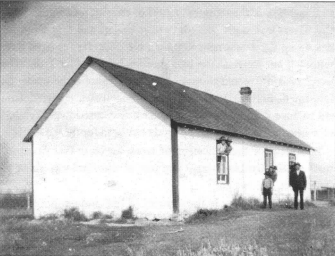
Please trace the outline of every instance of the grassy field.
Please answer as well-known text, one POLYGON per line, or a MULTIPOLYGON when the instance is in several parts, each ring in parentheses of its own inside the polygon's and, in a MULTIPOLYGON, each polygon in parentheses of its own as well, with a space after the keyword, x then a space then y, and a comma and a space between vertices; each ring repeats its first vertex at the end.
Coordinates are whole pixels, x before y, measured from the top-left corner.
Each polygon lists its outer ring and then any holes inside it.
MULTIPOLYGON (((1 217, 0 232, 0 255, 97 255, 121 255, 137 256, 153 255, 157 256, 164 255, 177 255, 181 256, 204 255, 335 255, 335 207, 310 207, 303 211, 290 209, 256 210, 238 210, 223 212, 195 218, 183 225, 178 224, 165 226, 140 226, 118 227, 105 224, 91 225, 86 225, 76 222, 61 220, 48 220, 40 221, 24 218, 19 218, 20 214, 17 210, 10 213, 4 211, 0 214, 7 217, 1 217), (249 250, 249 254, 240 252, 249 250), (14 218, 7 215, 17 215, 14 218)), ((23 212, 25 218, 29 212, 23 212)))

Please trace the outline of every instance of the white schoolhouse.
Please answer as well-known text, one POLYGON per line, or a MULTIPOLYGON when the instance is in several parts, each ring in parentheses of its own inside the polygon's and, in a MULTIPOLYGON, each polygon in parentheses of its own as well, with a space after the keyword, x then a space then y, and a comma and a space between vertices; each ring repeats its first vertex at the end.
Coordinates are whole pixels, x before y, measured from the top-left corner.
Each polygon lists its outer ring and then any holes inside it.
MULTIPOLYGON (((293 192, 289 185, 289 161, 299 161, 308 179, 310 175, 310 153, 311 147, 252 108, 250 104, 251 90, 247 87, 241 88, 242 105, 162 78, 126 68, 94 58, 88 57, 71 78, 23 140, 32 144, 34 215, 36 217, 52 213, 62 213, 64 209, 75 206, 88 215, 96 211, 113 214, 118 218, 124 209, 132 206, 137 217, 167 218, 174 214, 190 214, 201 208, 220 208, 230 203, 235 195, 262 198, 261 187, 264 172, 271 164, 278 167, 278 177, 274 189, 274 200, 293 196, 293 192), (218 149, 221 136, 227 136, 232 141, 229 154, 219 154, 218 149)), ((310 193, 306 193, 306 199, 310 198, 310 193)))

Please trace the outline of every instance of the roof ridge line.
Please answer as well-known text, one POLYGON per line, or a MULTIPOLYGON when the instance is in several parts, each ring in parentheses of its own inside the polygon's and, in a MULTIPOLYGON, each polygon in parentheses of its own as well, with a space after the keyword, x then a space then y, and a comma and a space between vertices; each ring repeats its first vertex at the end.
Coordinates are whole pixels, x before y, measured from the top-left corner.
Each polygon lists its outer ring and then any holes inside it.
POLYGON ((178 82, 176 82, 166 78, 160 77, 159 76, 147 73, 130 68, 122 66, 118 64, 113 63, 103 60, 93 57, 89 56, 86 58, 89 58, 93 60, 94 61, 98 61, 103 62, 110 65, 113 65, 120 68, 125 69, 146 75, 149 75, 154 77, 160 79, 177 84, 180 86, 196 91, 213 96, 217 98, 226 100, 235 104, 241 105, 242 106, 248 109, 249 108, 240 103, 227 99, 223 97, 218 96, 205 91, 203 91, 199 89, 184 85, 178 82))

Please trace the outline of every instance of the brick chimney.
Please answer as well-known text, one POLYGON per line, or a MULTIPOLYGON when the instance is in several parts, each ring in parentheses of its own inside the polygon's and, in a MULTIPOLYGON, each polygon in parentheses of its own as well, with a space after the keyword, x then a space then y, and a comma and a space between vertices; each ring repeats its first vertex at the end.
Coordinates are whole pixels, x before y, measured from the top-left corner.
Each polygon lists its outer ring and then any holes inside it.
POLYGON ((240 91, 241 97, 241 104, 245 105, 246 107, 251 108, 251 95, 252 91, 250 87, 241 87, 240 91))

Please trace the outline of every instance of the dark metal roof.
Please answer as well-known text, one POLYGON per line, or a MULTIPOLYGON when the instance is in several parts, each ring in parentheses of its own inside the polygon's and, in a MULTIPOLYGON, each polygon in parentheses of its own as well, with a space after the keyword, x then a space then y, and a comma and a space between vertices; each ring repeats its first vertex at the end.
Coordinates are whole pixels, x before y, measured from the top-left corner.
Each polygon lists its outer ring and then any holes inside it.
POLYGON ((179 124, 191 127, 197 127, 244 137, 251 139, 257 139, 273 143, 280 143, 289 146, 294 146, 310 150, 313 148, 255 110, 246 106, 191 88, 162 78, 133 70, 94 58, 88 57, 86 60, 69 81, 60 93, 25 138, 24 141, 30 141, 33 135, 44 122, 75 82, 78 77, 87 67, 92 62, 96 63, 141 97, 179 124))

